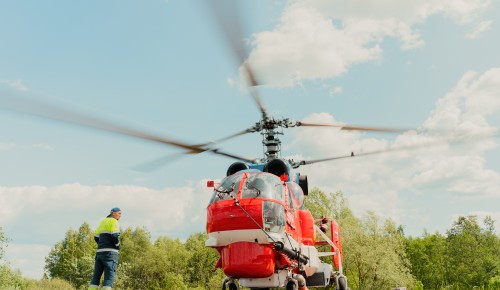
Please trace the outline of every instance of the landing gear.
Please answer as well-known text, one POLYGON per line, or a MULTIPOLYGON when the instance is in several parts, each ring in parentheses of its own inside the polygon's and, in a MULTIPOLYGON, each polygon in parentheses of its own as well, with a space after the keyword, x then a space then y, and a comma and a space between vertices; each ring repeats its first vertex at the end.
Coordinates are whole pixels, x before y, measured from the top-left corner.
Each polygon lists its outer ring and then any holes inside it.
POLYGON ((289 280, 286 285, 286 288, 284 289, 289 290, 297 290, 298 288, 298 287, 295 281, 293 280, 289 280))
POLYGON ((342 276, 337 277, 337 290, 348 290, 349 288, 347 286, 347 280, 345 276, 341 275, 342 276))
POLYGON ((239 290, 239 286, 238 285, 233 279, 226 277, 222 282, 222 290, 239 290))

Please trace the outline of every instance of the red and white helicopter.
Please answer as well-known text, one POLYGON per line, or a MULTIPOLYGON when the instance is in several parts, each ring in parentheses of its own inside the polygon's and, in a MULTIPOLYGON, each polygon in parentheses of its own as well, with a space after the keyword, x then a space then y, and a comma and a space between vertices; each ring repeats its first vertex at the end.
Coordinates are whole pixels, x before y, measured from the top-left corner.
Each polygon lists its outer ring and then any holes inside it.
POLYGON ((323 218, 315 220, 310 211, 304 208, 304 199, 308 192, 307 176, 294 171, 297 167, 308 162, 295 162, 279 158, 279 140, 273 135, 275 128, 268 128, 264 130, 264 143, 267 149, 266 156, 263 160, 252 162, 237 162, 229 166, 226 177, 219 183, 209 182, 208 186, 215 188, 207 210, 207 221, 206 230, 209 235, 205 245, 216 249, 220 255, 217 265, 227 276, 223 282, 222 289, 234 290, 239 288, 238 283, 250 289, 264 289, 284 287, 288 290, 297 289, 303 290, 310 286, 326 286, 334 284, 341 290, 347 289, 347 278, 343 275, 342 262, 343 258, 339 227, 334 219, 323 218), (335 268, 321 260, 321 256, 332 256, 335 268), (331 252, 319 252, 316 246, 330 244, 331 252), (329 236, 325 235, 329 223, 329 236))

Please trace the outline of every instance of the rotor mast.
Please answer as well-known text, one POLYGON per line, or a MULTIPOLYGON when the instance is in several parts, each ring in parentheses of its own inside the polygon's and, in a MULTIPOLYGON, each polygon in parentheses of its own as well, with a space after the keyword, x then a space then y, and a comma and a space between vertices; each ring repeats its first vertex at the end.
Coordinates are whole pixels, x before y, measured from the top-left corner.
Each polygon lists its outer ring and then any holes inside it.
POLYGON ((291 127, 300 126, 300 122, 292 121, 287 118, 279 119, 275 119, 266 115, 262 121, 256 123, 252 130, 255 132, 260 132, 262 136, 262 140, 264 156, 262 161, 267 162, 280 157, 281 151, 281 140, 279 139, 279 135, 284 135, 283 130, 281 129, 291 127))

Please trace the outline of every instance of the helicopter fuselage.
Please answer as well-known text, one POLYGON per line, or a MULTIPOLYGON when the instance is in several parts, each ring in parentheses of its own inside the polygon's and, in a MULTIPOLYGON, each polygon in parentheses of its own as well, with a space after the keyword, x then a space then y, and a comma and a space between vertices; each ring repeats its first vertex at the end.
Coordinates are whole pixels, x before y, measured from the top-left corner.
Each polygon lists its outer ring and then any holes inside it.
POLYGON ((213 195, 207 208, 207 220, 206 229, 208 236, 206 246, 215 248, 221 256, 217 264, 227 276, 240 281, 241 285, 248 287, 284 287, 288 277, 294 274, 304 274, 307 278, 319 273, 323 278, 321 286, 328 285, 332 272, 332 266, 321 261, 315 245, 316 239, 314 228, 314 220, 310 212, 303 207, 304 197, 304 192, 297 182, 298 174, 283 174, 279 175, 254 169, 243 169, 227 176, 214 189, 213 195))

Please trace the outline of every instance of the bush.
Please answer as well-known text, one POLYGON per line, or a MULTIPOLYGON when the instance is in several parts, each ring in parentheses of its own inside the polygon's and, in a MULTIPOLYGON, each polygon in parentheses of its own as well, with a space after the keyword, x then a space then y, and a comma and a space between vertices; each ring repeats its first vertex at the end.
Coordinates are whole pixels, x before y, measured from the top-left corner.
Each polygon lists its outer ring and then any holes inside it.
POLYGON ((54 279, 50 279, 34 280, 29 282, 26 290, 75 290, 75 288, 68 282, 61 279, 56 278, 54 279))

